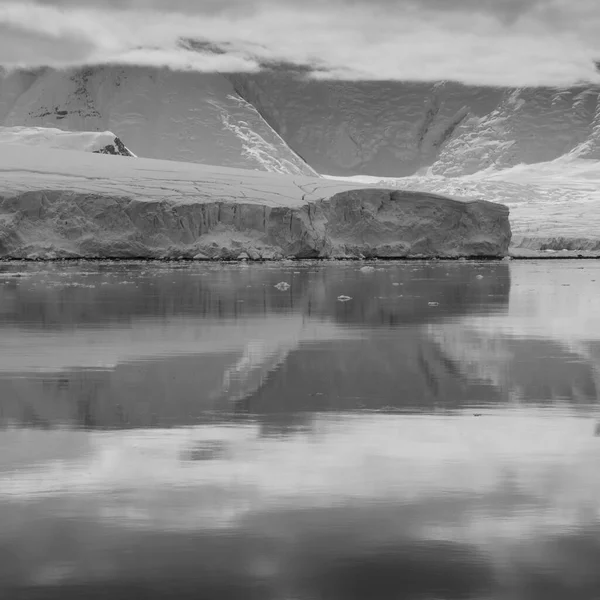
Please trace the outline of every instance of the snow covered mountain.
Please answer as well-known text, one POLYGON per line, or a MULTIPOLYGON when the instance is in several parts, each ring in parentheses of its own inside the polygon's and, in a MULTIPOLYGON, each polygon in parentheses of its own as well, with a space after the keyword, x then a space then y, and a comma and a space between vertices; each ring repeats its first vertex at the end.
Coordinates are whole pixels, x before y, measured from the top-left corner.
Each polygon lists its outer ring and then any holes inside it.
MULTIPOLYGON (((360 82, 308 80, 291 71, 275 68, 256 74, 229 75, 171 71, 156 68, 110 66, 76 70, 0 71, 0 126, 51 127, 69 131, 114 132, 133 154, 143 157, 283 173, 297 176, 322 174, 374 185, 500 202, 510 206, 514 253, 555 251, 598 254, 600 243, 600 86, 582 86, 570 89, 469 87, 455 83, 360 82)), ((54 147, 66 148, 67 139, 52 134, 54 147)))
POLYGON ((70 131, 113 132, 137 155, 149 158, 167 159, 298 175, 316 175, 315 171, 304 162, 265 121, 256 109, 237 94, 228 80, 221 75, 175 72, 162 69, 114 66, 74 70, 0 71, 0 126, 52 127, 70 131))
POLYGON ((497 169, 554 160, 571 152, 582 158, 600 158, 600 87, 586 86, 569 89, 467 87, 456 83, 360 82, 308 80, 281 68, 254 74, 228 75, 170 71, 154 68, 108 66, 75 70, 42 69, 35 72, 4 72, 0 77, 0 125, 56 127, 74 131, 113 131, 139 156, 303 175, 319 173, 339 176, 366 175, 392 177, 403 177, 426 172, 446 176, 470 175, 492 166, 497 169))
POLYGON ((506 168, 522 163, 529 164, 553 160, 571 152, 576 152, 583 158, 600 158, 600 88, 591 86, 565 89, 467 87, 456 83, 361 82, 307 81, 280 72, 230 77, 238 93, 254 104, 277 132, 320 173, 350 176, 355 174, 395 177, 412 175, 431 168, 432 174, 450 176, 468 175, 489 167, 506 168))

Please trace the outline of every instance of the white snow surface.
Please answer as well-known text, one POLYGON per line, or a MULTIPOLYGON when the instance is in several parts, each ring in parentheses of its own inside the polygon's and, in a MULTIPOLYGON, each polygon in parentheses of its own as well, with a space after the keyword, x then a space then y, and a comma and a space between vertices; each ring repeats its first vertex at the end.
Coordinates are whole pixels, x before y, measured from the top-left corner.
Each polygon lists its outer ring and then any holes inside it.
POLYGON ((110 131, 98 132, 77 132, 65 131, 56 128, 36 127, 0 127, 0 144, 17 144, 48 148, 89 152, 99 152, 109 146, 115 146, 117 136, 110 131))
POLYGON ((273 172, 316 176, 316 172, 304 162, 266 122, 256 108, 238 95, 229 81, 221 74, 173 72, 166 69, 109 66, 90 69, 19 71, 3 72, 0 67, 0 126, 49 127, 72 131, 113 131, 136 155, 151 158, 219 165, 273 172))
POLYGON ((69 150, 52 150, 30 147, 23 144, 0 144, 0 194, 45 190, 64 190, 143 200, 172 200, 182 203, 220 201, 243 201, 249 204, 265 204, 269 206, 300 207, 306 201, 323 199, 340 191, 356 189, 356 184, 313 177, 295 177, 250 170, 182 162, 142 159, 127 161, 119 157, 90 154, 69 150))

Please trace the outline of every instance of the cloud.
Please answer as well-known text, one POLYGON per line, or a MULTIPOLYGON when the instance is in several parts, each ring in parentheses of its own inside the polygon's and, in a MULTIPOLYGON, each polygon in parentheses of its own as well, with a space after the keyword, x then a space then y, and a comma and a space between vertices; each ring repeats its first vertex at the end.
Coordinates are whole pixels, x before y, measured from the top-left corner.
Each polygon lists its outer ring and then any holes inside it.
POLYGON ((0 0, 0 63, 8 66, 71 65, 111 63, 154 65, 201 71, 254 71, 269 63, 284 63, 312 68, 316 77, 426 81, 449 80, 488 85, 567 85, 584 81, 600 83, 594 60, 600 58, 600 3, 596 0, 349 0, 85 0, 42 0, 27 2, 0 0))

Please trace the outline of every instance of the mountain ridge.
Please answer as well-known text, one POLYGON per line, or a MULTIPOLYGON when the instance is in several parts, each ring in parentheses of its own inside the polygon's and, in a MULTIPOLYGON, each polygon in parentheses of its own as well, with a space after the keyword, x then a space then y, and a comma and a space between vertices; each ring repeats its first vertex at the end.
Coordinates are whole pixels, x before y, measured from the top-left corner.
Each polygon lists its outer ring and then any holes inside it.
POLYGON ((425 83, 403 82, 348 82, 312 80, 282 73, 266 73, 230 76, 238 93, 259 107, 264 117, 295 151, 301 153, 318 172, 338 176, 367 175, 387 177, 402 177, 420 174, 430 169, 433 174, 449 176, 468 175, 491 166, 503 168, 552 160, 575 150, 583 158, 597 158, 600 137, 600 87, 591 85, 569 88, 512 88, 476 87, 450 82, 425 83))
POLYGON ((0 125, 56 127, 75 131, 113 131, 139 156, 293 174, 314 175, 404 177, 429 173, 450 177, 470 175, 490 167, 498 169, 553 160, 568 154, 595 159, 600 158, 600 86, 584 85, 567 89, 475 87, 446 81, 428 84, 411 82, 354 82, 311 79, 294 69, 272 68, 253 74, 231 74, 179 72, 147 67, 108 66, 80 69, 0 72, 0 125))

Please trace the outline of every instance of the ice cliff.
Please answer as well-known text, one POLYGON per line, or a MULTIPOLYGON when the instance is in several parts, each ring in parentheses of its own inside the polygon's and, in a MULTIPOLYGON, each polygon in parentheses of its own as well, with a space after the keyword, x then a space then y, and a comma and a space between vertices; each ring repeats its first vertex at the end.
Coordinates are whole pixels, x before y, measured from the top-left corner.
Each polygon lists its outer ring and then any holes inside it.
POLYGON ((20 258, 93 257, 138 257, 241 258, 414 257, 505 256, 511 237, 507 207, 484 201, 465 202, 433 194, 360 186, 318 178, 296 177, 185 163, 139 159, 131 161, 118 157, 32 147, 15 144, 0 144, 0 256, 20 258))

